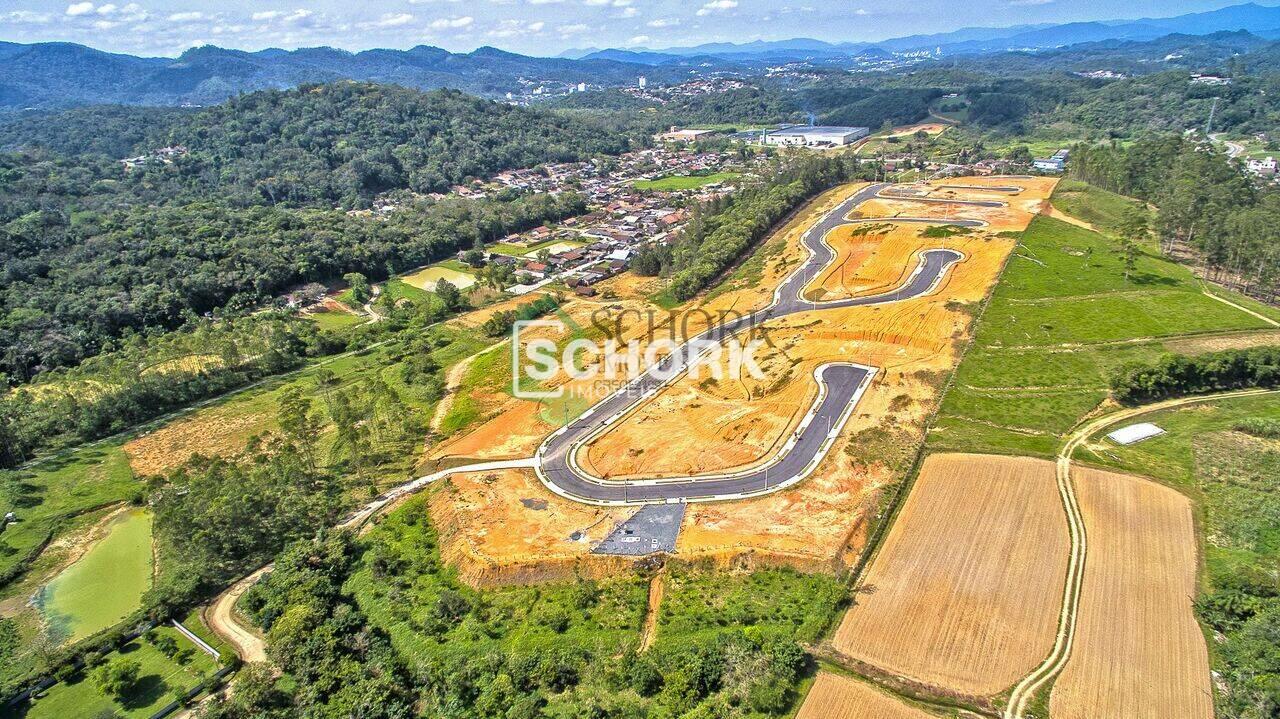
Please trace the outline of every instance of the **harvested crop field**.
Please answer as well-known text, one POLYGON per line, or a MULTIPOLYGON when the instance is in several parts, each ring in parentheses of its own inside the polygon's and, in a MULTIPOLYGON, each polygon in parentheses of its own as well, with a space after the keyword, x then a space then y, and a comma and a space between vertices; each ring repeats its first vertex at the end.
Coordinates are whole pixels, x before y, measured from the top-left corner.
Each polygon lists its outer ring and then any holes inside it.
POLYGON ((1068 557, 1068 533, 1051 462, 1027 458, 957 454, 930 456, 832 642, 837 652, 946 694, 977 698, 993 696, 1013 685, 1047 655, 1053 643, 1068 557))
POLYGON ((1082 719, 1098 717, 1206 719, 1214 716, 1207 652, 1203 634, 1194 617, 1192 601, 1197 592, 1197 545, 1191 501, 1172 489, 1138 477, 1076 467, 1072 474, 1087 533, 1088 545, 1075 639, 1070 659, 1054 686, 1049 707, 1054 719, 1082 719))
POLYGON ((819 673, 817 679, 796 716, 796 719, 933 719, 937 716, 902 701, 866 683, 847 676, 824 671, 819 673))

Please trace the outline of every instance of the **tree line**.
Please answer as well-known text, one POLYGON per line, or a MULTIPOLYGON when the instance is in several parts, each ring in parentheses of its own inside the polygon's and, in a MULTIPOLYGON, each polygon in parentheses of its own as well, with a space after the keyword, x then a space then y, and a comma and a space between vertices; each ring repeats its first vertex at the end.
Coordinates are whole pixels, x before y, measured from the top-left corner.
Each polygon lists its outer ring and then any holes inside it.
POLYGON ((1199 258, 1206 277, 1231 288, 1275 303, 1280 293, 1280 190, 1255 184, 1238 161, 1232 160, 1206 143, 1174 135, 1145 138, 1129 144, 1079 144, 1072 153, 1070 175, 1111 191, 1145 200, 1158 208, 1155 229, 1163 255, 1191 248, 1199 258))
POLYGON ((1260 387, 1280 387, 1280 346, 1265 346, 1245 349, 1226 350, 1192 357, 1173 354, 1164 355, 1152 364, 1131 364, 1120 369, 1111 379, 1111 390, 1116 399, 1127 404, 1138 404, 1178 396, 1260 387))
POLYGON ((875 171, 871 164, 859 164, 858 159, 849 154, 819 156, 806 154, 784 158, 762 183, 697 207, 690 221, 675 241, 666 246, 651 246, 641 250, 632 266, 639 274, 668 276, 670 293, 678 300, 687 300, 709 285, 791 212, 816 194, 838 184, 857 178, 870 179, 875 171))

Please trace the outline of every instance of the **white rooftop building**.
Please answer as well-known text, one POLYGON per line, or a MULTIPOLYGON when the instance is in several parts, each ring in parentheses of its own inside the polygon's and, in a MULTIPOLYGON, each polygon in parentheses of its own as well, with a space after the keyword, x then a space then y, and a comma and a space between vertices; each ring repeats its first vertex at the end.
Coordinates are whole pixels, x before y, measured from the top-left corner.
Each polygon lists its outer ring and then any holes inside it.
POLYGON ((805 125, 807 126, 795 126, 769 132, 763 136, 765 145, 820 147, 832 147, 848 145, 870 134, 870 129, 865 127, 825 126, 805 125))

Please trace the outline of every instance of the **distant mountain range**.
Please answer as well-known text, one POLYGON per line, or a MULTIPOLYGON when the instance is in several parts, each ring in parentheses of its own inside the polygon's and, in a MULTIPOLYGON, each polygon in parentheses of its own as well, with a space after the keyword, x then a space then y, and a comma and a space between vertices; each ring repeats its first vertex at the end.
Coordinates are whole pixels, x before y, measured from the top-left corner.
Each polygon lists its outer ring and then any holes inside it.
POLYGON ((306 83, 347 79, 391 83, 422 89, 450 87, 489 97, 529 92, 541 83, 619 85, 635 83, 641 74, 659 83, 684 79, 696 62, 677 59, 659 67, 604 59, 578 60, 528 57, 485 46, 469 53, 452 53, 436 47, 420 46, 407 50, 372 50, 356 53, 324 47, 287 51, 276 49, 248 52, 207 46, 189 50, 177 58, 148 58, 108 53, 72 43, 21 44, 0 42, 0 108, 52 107, 104 103, 161 105, 216 104, 240 92, 268 89, 284 89, 306 83))
POLYGON ((767 65, 800 61, 850 67, 921 50, 946 58, 1023 50, 1040 51, 1085 43, 1152 40, 1174 34, 1201 36, 1224 31, 1245 31, 1269 40, 1280 37, 1280 8, 1249 4, 1168 18, 988 28, 967 28, 947 33, 902 37, 874 43, 832 43, 806 38, 738 44, 718 43, 663 49, 590 49, 566 52, 560 57, 528 57, 485 46, 469 53, 452 53, 436 47, 420 46, 407 50, 377 49, 354 53, 327 47, 249 52, 207 46, 191 50, 176 58, 153 58, 107 53, 71 43, 23 44, 0 42, 0 109, 47 108, 89 104, 203 105, 218 103, 237 93, 346 79, 393 83, 421 89, 450 87, 489 97, 530 93, 542 83, 561 90, 567 85, 621 86, 634 84, 642 74, 655 83, 673 82, 708 73, 752 73, 767 65))
POLYGON ((661 49, 637 48, 629 50, 603 49, 572 50, 562 53, 562 57, 582 59, 611 59, 657 66, 695 56, 731 59, 737 61, 823 59, 845 56, 853 57, 869 51, 900 53, 919 51, 941 52, 942 56, 1054 48, 1081 43, 1111 40, 1151 40, 1170 34, 1205 35, 1217 32, 1243 30, 1268 38, 1280 37, 1280 8, 1249 3, 1216 10, 1167 18, 1146 18, 1133 20, 1014 26, 1001 28, 972 27, 939 34, 906 36, 873 43, 832 43, 809 38, 797 38, 779 41, 756 41, 742 44, 718 43, 661 49))

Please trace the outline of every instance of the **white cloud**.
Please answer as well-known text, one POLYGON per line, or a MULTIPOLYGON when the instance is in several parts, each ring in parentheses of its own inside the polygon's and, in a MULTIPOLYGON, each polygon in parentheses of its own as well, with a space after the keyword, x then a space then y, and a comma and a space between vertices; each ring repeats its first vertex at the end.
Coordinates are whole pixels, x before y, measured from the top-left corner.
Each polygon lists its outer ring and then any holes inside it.
POLYGON ((1040 6, 1052 3, 1055 0, 1012 0, 1009 4, 1011 6, 1025 7, 1032 6, 1040 6))
POLYGON ((562 0, 528 0, 529 4, 534 5, 557 4, 564 1, 562 0))
POLYGON ((617 16, 624 19, 637 17, 639 15, 639 11, 633 7, 625 7, 617 16))
POLYGON ((109 15, 113 13, 118 9, 116 5, 109 3, 98 7, 95 12, 100 15, 109 15))
POLYGON ((271 10, 273 11, 254 12, 251 17, 253 21, 262 21, 273 20, 282 16, 284 14, 280 11, 271 10))
POLYGON ((738 0, 712 0, 701 7, 695 14, 699 16, 704 16, 723 11, 730 10, 739 6, 738 0))
POLYGON ((680 25, 680 20, 673 18, 660 18, 649 21, 647 24, 649 27, 660 28, 674 27, 680 25))
POLYGON ((588 31, 589 27, 585 24, 579 23, 558 26, 556 30, 562 37, 566 37, 574 35, 578 35, 588 31))
POLYGON ((88 14, 94 11, 94 4, 91 2, 80 2, 69 5, 66 9, 65 14, 68 16, 79 16, 88 14))
POLYGON ((864 8, 860 8, 856 10, 855 9, 854 14, 860 16, 867 16, 872 14, 864 8))
POLYGON ((463 17, 445 18, 440 18, 435 20, 430 23, 430 28, 435 29, 454 29, 467 27, 474 23, 474 18, 470 16, 461 16, 463 17))
POLYGON ((546 22, 538 21, 536 22, 530 23, 527 27, 528 30, 535 33, 540 32, 544 29, 546 22))
POLYGON ((651 40, 650 36, 646 35, 639 35, 631 37, 628 44, 633 45, 641 45, 650 42, 651 40))
POLYGON ((168 20, 172 22, 186 23, 187 22, 195 22, 206 19, 206 17, 202 12, 196 11, 186 12, 174 13, 168 16, 168 20))
POLYGON ((374 24, 375 27, 396 27, 406 25, 414 20, 414 15, 406 13, 399 13, 397 14, 383 14, 374 24))

